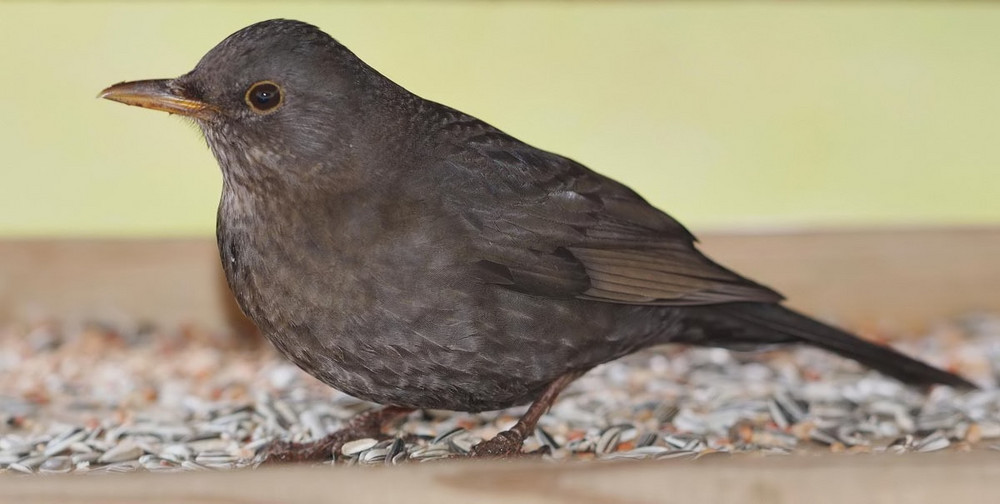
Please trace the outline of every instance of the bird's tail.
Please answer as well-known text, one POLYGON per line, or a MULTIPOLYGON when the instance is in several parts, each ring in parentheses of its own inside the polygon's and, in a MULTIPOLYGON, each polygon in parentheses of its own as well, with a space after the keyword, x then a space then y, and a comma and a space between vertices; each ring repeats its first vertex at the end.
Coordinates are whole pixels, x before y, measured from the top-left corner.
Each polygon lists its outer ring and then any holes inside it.
POLYGON ((961 377, 909 357, 891 348, 870 342, 777 304, 759 303, 729 303, 688 309, 687 329, 680 342, 711 346, 750 347, 771 344, 786 344, 803 343, 818 347, 852 359, 903 382, 916 385, 944 384, 959 388, 978 388, 973 384, 961 377))

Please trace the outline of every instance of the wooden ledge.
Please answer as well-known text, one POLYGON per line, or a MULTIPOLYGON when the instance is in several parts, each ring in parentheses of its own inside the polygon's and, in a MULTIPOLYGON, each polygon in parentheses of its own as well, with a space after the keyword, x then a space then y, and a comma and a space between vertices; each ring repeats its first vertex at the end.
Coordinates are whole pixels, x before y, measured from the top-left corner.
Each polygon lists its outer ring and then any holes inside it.
MULTIPOLYGON (((1000 228, 800 232, 755 234, 702 234, 702 249, 719 262, 747 276, 778 289, 790 299, 789 304, 824 318, 835 318, 847 324, 885 322, 898 326, 919 326, 941 318, 977 310, 1000 311, 1000 228)), ((222 278, 214 239, 117 240, 79 240, 65 239, 0 241, 0 322, 50 317, 67 320, 146 321, 168 325, 191 323, 214 329, 246 326, 222 278)))
POLYGON ((313 504, 325 502, 436 504, 522 504, 545 503, 549 504, 730 503, 768 504, 785 503, 825 504, 987 502, 1000 493, 1000 455, 986 452, 933 454, 881 455, 776 456, 764 458, 754 456, 712 457, 696 461, 679 461, 558 464, 522 461, 514 463, 461 461, 409 465, 391 468, 299 467, 160 475, 147 473, 109 476, 63 476, 8 478, 3 482, 0 503, 23 504, 141 503, 154 504, 313 504))

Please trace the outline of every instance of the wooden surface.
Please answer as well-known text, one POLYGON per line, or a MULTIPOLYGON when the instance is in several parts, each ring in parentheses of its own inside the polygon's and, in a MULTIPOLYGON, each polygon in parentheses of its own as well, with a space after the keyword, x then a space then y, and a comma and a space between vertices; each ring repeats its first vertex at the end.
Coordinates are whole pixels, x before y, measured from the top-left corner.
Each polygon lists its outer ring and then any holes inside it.
POLYGON ((48 316, 70 321, 151 322, 168 325, 191 323, 214 329, 246 324, 225 283, 215 242, 211 239, 95 240, 58 239, 54 240, 0 240, 0 320, 30 320, 48 316))
POLYGON ((322 502, 436 504, 637 504, 641 503, 690 504, 706 503, 791 504, 905 504, 967 502, 995 502, 1000 493, 1000 453, 979 452, 938 454, 882 455, 777 456, 764 458, 750 456, 714 457, 697 461, 556 464, 541 462, 510 463, 457 461, 386 468, 293 467, 226 472, 205 472, 167 475, 147 474, 92 476, 10 477, 0 483, 0 504, 146 503, 151 504, 313 504, 322 502))
MULTIPOLYGON (((789 304, 824 318, 835 318, 844 323, 886 322, 895 325, 918 325, 944 317, 975 310, 1000 310, 1000 228, 963 229, 703 235, 701 248, 720 263, 779 290, 789 298, 789 304)), ((244 323, 223 281, 214 239, 175 239, 171 240, 49 240, 0 241, 0 322, 49 316, 67 320, 92 319, 133 322, 137 319, 166 324, 193 323, 216 329, 244 323)))
POLYGON ((827 319, 833 318, 850 323, 882 321, 902 325, 919 325, 972 311, 1000 311, 1000 228, 928 229, 840 232, 810 232, 779 234, 711 235, 704 236, 702 249, 719 262, 783 293, 791 305, 827 319))

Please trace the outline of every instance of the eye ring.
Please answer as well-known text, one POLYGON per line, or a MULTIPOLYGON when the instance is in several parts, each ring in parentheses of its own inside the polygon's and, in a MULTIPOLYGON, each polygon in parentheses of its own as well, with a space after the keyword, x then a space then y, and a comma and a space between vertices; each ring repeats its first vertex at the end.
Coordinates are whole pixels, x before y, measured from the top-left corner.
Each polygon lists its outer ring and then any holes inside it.
POLYGON ((283 102, 284 94, 282 88, 277 84, 268 80, 264 80, 255 83, 249 87, 245 94, 244 98, 247 105, 257 113, 265 114, 270 113, 279 108, 283 102))

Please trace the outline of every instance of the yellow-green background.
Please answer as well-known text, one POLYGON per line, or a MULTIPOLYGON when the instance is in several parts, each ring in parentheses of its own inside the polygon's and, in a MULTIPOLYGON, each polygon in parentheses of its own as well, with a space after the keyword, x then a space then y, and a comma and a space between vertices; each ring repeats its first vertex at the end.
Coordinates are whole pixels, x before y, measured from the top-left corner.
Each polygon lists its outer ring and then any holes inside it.
POLYGON ((127 79, 175 76, 186 71, 214 44, 243 25, 271 17, 297 17, 321 26, 382 72, 418 94, 468 111, 535 145, 567 155, 627 183, 696 230, 741 227, 979 224, 1000 223, 1000 6, 975 3, 880 3, 434 2, 279 3, 229 1, 166 3, 144 2, 0 3, 0 236, 124 236, 209 235, 220 184, 218 169, 197 130, 179 119, 93 98, 106 85, 127 79))

